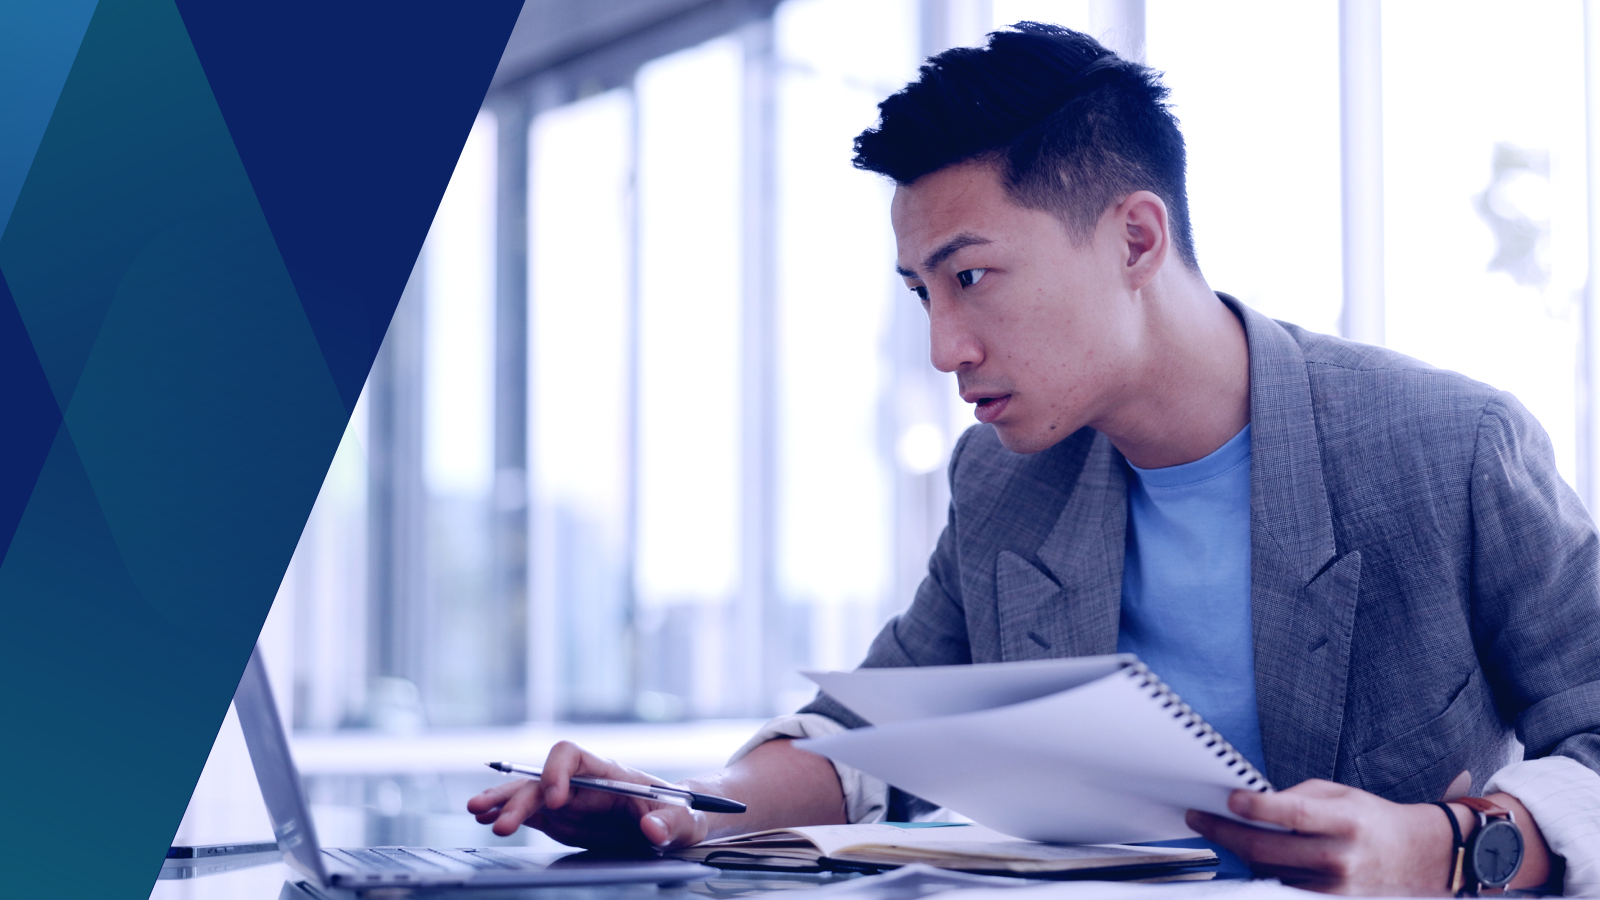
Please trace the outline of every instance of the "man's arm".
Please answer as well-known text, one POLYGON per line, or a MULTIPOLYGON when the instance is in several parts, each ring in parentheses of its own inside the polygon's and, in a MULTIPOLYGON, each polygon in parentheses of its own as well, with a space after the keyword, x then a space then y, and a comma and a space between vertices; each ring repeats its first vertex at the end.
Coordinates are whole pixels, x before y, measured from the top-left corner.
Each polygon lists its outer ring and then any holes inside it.
POLYGON ((708 838, 781 827, 845 822, 845 800, 832 764, 823 757, 794 748, 790 739, 779 739, 764 743, 722 770, 682 782, 680 786, 737 800, 749 807, 744 814, 708 813, 601 792, 571 788, 569 778, 580 775, 647 784, 668 784, 662 780, 595 755, 570 742, 560 742, 549 752, 540 781, 518 780, 485 791, 469 800, 468 810, 500 836, 510 835, 525 823, 565 844, 595 849, 651 846, 664 850, 690 846, 708 838))

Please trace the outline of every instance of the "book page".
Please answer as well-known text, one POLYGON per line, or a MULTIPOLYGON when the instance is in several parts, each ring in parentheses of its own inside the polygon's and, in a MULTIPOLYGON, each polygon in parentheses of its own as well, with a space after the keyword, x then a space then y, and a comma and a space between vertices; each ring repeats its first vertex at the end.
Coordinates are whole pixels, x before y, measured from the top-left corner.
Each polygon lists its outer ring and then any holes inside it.
POLYGON ((749 833, 703 842, 696 846, 732 849, 738 846, 764 846, 774 838, 801 838, 812 843, 820 855, 833 856, 849 847, 880 845, 915 847, 935 847, 942 844, 961 843, 977 844, 990 843, 1015 843, 1016 839, 980 825, 958 824, 917 825, 921 827, 905 827, 901 824, 868 823, 857 824, 806 826, 749 833))
POLYGON ((1003 841, 979 843, 956 842, 920 847, 875 844, 844 848, 836 858, 911 859, 937 855, 943 861, 958 862, 977 868, 980 862, 1086 862, 1128 865, 1183 861, 1208 862, 1215 860, 1215 854, 1207 849, 1135 846, 1118 844, 1050 844, 1009 838, 1003 841))
POLYGON ((991 664, 860 669, 848 672, 801 672, 835 699, 875 725, 973 712, 1037 699, 1094 681, 1137 659, 1131 654, 991 664))
POLYGON ((967 714, 909 721, 798 742, 794 745, 850 765, 1007 834, 1032 840, 1063 843, 1127 843, 1194 836, 1184 822, 1185 810, 1194 808, 1238 819, 1225 805, 1230 791, 1250 785, 1207 744, 1151 696, 1136 673, 1126 669, 1077 688, 1032 701, 967 714))
POLYGON ((978 824, 942 824, 934 825, 877 823, 800 827, 759 832, 708 841, 674 855, 702 860, 718 852, 737 851, 766 859, 770 863, 783 858, 815 860, 819 857, 870 863, 898 864, 918 862, 973 868, 1006 869, 1024 863, 1043 872, 1108 865, 1120 866, 1188 861, 1209 862, 1215 858, 1211 851, 1182 848, 1145 848, 1114 845, 1057 845, 1016 839, 978 824))

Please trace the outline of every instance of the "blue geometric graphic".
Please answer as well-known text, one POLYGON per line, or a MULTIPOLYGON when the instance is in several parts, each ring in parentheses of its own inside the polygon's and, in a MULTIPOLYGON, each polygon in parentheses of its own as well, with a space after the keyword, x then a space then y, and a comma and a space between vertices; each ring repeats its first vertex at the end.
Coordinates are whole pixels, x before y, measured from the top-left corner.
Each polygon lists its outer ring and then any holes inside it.
POLYGON ((7 773, 0 841, 8 894, 19 896, 147 897, 277 589, 520 8, 520 0, 464 4, 131 0, 42 2, 0 10, 0 110, 22 124, 0 133, 0 200, 8 217, 0 242, 0 626, 0 765, 7 773), (87 828, 97 837, 93 860, 67 877, 37 862, 87 828), (71 772, 71 760, 115 757, 120 777, 97 777, 87 792, 71 772), (43 42, 20 57, 5 55, 36 37, 43 42))

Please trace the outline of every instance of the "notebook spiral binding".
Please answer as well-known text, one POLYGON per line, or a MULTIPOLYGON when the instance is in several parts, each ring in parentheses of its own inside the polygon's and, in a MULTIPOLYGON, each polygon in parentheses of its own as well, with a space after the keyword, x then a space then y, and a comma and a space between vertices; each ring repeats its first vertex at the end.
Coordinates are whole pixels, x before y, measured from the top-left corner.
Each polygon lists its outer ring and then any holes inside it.
POLYGON ((1214 749, 1217 757, 1222 759, 1229 768, 1245 780, 1246 788, 1264 793, 1274 790, 1264 774, 1230 744, 1208 723, 1142 662, 1130 661, 1125 664, 1125 670, 1131 678, 1138 680, 1141 687, 1150 691, 1150 696, 1161 702, 1163 708, 1172 710, 1174 719, 1184 719, 1183 726, 1198 739, 1205 741, 1208 749, 1214 749))

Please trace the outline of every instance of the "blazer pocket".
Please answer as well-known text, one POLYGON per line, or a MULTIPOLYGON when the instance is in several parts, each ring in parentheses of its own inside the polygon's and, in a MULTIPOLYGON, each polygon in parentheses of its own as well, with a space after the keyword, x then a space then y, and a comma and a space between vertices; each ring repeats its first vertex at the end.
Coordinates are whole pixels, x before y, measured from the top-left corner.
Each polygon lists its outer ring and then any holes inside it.
POLYGON ((1021 556, 1009 550, 1001 550, 996 559, 996 580, 997 614, 1000 631, 1001 660, 1007 662, 1055 658, 1067 655, 1065 635, 1058 632, 1063 613, 1062 587, 1021 556))
MULTIPOLYGON (((1475 666, 1446 709, 1437 716, 1359 754, 1354 763, 1363 789, 1398 803, 1430 802, 1439 799, 1450 783, 1461 771, 1472 769, 1471 761, 1491 744, 1501 739, 1503 730, 1491 696, 1485 687, 1481 668, 1475 666)), ((1493 772, 1471 771, 1474 781, 1479 788, 1493 772)))

